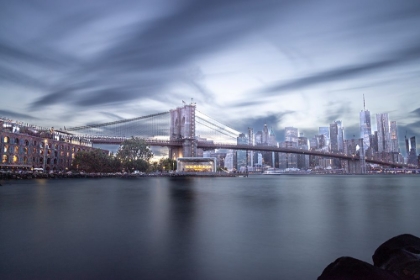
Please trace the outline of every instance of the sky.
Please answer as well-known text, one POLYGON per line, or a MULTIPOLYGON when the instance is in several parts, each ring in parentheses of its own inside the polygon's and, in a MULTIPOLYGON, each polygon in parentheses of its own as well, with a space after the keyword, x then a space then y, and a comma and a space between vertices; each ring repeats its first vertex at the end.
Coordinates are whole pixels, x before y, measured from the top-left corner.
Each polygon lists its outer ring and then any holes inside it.
POLYGON ((375 128, 375 114, 389 113, 390 119, 397 121, 402 151, 404 136, 420 138, 420 0, 393 1, 389 0, 318 1, 282 0, 161 0, 113 1, 105 0, 41 1, 4 1, 0 2, 0 116, 49 127, 77 126, 89 123, 100 123, 141 116, 165 111, 182 106, 182 100, 196 102, 198 110, 239 131, 246 132, 248 126, 260 131, 265 123, 275 130, 278 142, 283 140, 284 127, 293 126, 310 138, 317 133, 318 127, 325 126, 336 120, 342 120, 347 138, 359 135, 359 113, 363 108, 363 94, 375 128))

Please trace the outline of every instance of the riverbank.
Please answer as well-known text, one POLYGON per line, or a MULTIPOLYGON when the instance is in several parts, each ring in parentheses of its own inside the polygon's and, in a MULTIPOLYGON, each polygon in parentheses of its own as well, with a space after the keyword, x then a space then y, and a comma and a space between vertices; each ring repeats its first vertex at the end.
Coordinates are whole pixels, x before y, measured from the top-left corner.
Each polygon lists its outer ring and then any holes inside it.
POLYGON ((67 172, 45 173, 40 173, 27 171, 15 172, 6 172, 0 172, 0 180, 17 180, 40 179, 47 179, 70 178, 126 178, 149 177, 212 177, 236 177, 241 175, 239 174, 235 174, 222 172, 214 173, 195 173, 191 172, 173 173, 145 173, 141 174, 117 173, 79 173, 67 172))

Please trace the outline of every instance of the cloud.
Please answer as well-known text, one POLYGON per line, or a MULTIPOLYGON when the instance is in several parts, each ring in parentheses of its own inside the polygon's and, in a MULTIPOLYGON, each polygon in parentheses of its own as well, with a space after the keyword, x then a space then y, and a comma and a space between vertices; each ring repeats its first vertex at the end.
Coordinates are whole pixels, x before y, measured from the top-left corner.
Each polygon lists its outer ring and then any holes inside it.
POLYGON ((6 110, 0 110, 0 116, 13 118, 14 119, 25 119, 38 120, 39 118, 31 116, 26 114, 18 113, 12 111, 6 110))
POLYGON ((115 120, 121 120, 126 119, 116 114, 108 112, 99 112, 102 114, 106 116, 115 120))
POLYGON ((295 114, 295 111, 285 111, 278 113, 268 113, 265 115, 256 117, 242 118, 235 126, 241 131, 247 131, 247 127, 253 128, 254 134, 258 131, 262 130, 265 124, 269 127, 273 128, 277 140, 283 140, 284 136, 283 137, 284 131, 282 130, 278 130, 279 126, 281 125, 283 121, 286 116, 295 114))
POLYGON ((420 108, 417 108, 417 109, 410 112, 410 114, 420 118, 420 108))
MULTIPOLYGON (((109 41, 107 47, 82 63, 76 71, 64 77, 59 87, 32 103, 32 108, 57 104, 61 102, 57 96, 58 92, 65 93, 71 104, 78 106, 92 106, 121 101, 145 98, 159 98, 156 93, 161 93, 165 88, 179 79, 180 68, 185 67, 197 58, 211 54, 234 42, 254 32, 286 11, 288 1, 282 1, 262 0, 257 2, 252 0, 238 0, 228 1, 216 0, 214 1, 181 1, 175 10, 149 22, 142 21, 128 26, 117 35, 114 41, 109 41), (73 83, 80 83, 80 80, 90 81, 93 85, 87 85, 82 89, 73 87, 73 83), (122 86, 127 87, 126 90, 119 90, 122 86), (95 88, 101 86, 100 90, 95 88)), ((188 84, 197 90, 197 94, 203 96, 205 100, 211 99, 212 93, 195 80, 188 80, 188 84)), ((67 24, 66 29, 70 28, 67 24)))
POLYGON ((337 120, 339 120, 346 116, 351 115, 353 111, 352 110, 349 103, 347 102, 330 101, 326 106, 325 115, 325 119, 324 123, 330 124, 337 120))
POLYGON ((4 67, 0 65, 0 82, 6 83, 17 84, 21 86, 26 86, 28 87, 44 89, 48 86, 42 81, 24 73, 23 72, 14 70, 9 67, 4 67))
POLYGON ((255 91, 256 94, 264 93, 267 94, 273 94, 277 95, 278 93, 291 91, 321 84, 343 80, 356 77, 370 73, 387 69, 394 66, 415 61, 420 59, 420 46, 418 44, 391 54, 381 56, 381 59, 379 59, 365 63, 361 63, 356 65, 350 65, 337 68, 326 71, 320 72, 287 82, 275 84, 255 91))

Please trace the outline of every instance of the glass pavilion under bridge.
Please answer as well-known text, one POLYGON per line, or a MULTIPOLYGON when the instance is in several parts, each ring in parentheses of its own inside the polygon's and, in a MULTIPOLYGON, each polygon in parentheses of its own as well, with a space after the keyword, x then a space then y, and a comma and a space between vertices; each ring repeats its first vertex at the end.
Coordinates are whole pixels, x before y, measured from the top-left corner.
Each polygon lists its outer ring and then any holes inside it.
POLYGON ((192 157, 186 157, 182 158, 178 158, 177 161, 177 172, 216 172, 216 158, 212 158, 192 157))

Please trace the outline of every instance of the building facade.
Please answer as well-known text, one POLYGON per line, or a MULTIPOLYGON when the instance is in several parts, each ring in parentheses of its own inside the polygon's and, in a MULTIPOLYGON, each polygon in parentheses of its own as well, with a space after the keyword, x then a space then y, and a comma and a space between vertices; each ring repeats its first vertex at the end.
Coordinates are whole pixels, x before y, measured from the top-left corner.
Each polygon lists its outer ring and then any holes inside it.
POLYGON ((378 152, 391 152, 391 145, 390 130, 390 126, 388 113, 385 113, 381 114, 376 114, 377 125, 378 139, 378 152))
POLYGON ((371 120, 370 111, 368 110, 365 110, 361 111, 359 116, 360 122, 360 138, 362 138, 364 143, 364 149, 367 150, 370 146, 370 136, 372 133, 371 124, 371 120))
POLYGON ((64 171, 70 169, 73 160, 76 154, 81 151, 90 151, 94 149, 89 140, 58 132, 52 129, 48 130, 40 130, 32 126, 24 126, 11 122, 5 122, 0 120, 0 153, 1 157, 0 168, 23 169, 42 168, 47 171, 51 170, 58 171, 64 171))

